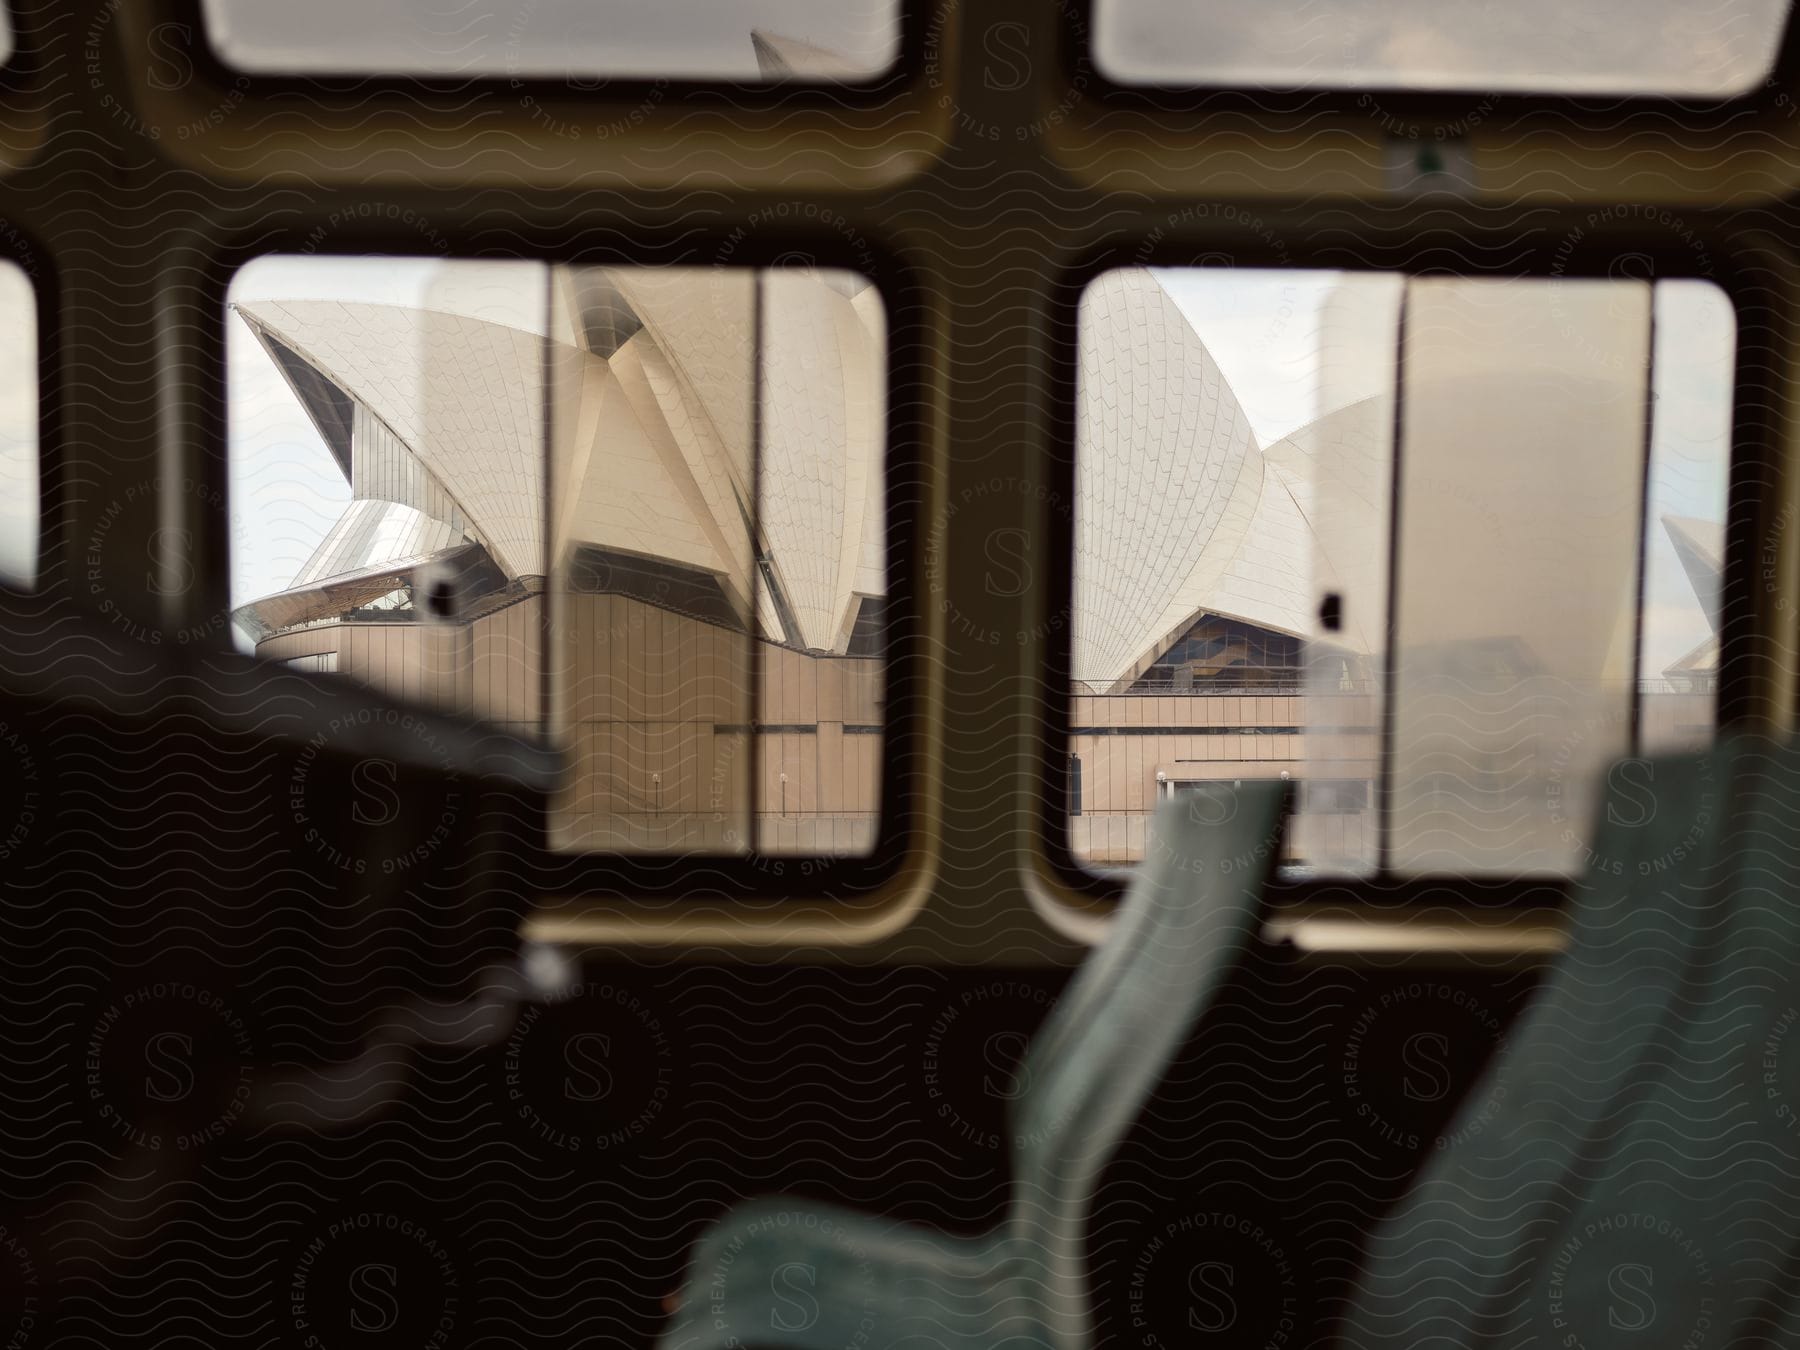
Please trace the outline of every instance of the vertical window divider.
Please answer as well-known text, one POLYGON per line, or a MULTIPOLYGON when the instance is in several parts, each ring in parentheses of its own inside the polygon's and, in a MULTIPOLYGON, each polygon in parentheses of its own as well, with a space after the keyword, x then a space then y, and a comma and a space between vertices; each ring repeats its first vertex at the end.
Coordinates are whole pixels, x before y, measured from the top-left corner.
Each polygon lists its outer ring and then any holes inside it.
MULTIPOLYGON (((542 565, 545 591, 539 610, 539 730, 547 744, 564 739, 562 696, 567 692, 567 682, 558 680, 555 670, 563 655, 555 638, 569 604, 557 579, 555 485, 552 480, 557 463, 555 411, 556 397, 555 321, 556 313, 555 294, 559 261, 544 264, 543 337, 540 346, 540 386, 543 470, 542 475, 542 565)), ((471 623, 467 630, 473 670, 474 627, 471 623)))
POLYGON ((1403 282, 1395 334, 1395 366, 1392 446, 1389 458, 1390 478, 1389 525, 1381 727, 1377 794, 1377 846, 1376 875, 1383 878, 1393 873, 1393 859, 1399 611, 1401 537, 1403 522, 1402 480, 1404 448, 1407 319, 1412 283, 1410 277, 1403 282))
POLYGON ((765 268, 758 266, 752 272, 751 354, 752 365, 750 422, 750 503, 751 611, 749 615, 747 741, 747 781, 745 785, 748 831, 745 853, 752 856, 760 855, 760 738, 758 733, 763 666, 760 627, 760 591, 767 583, 760 560, 762 553, 761 524, 764 411, 764 379, 765 268))
POLYGON ((1650 304, 1645 371, 1643 451, 1638 512, 1637 558, 1631 688, 1629 702, 1629 730, 1631 754, 1637 756, 1643 753, 1642 720, 1644 669, 1645 612, 1651 524, 1649 516, 1652 485, 1656 407, 1656 350, 1657 336, 1656 307, 1657 287, 1653 281, 1649 286, 1650 304))

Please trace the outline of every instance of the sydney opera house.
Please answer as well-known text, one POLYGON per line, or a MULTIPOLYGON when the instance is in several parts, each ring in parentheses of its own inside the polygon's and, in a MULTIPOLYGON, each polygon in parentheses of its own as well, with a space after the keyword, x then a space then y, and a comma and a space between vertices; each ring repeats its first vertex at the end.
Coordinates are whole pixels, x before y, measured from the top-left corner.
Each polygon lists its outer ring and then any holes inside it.
MULTIPOLYGON (((573 749, 576 768, 558 818, 564 847, 850 853, 868 847, 878 810, 884 616, 884 316, 878 291, 849 273, 710 269, 553 269, 542 334, 464 313, 346 301, 243 301, 236 309, 303 406, 352 490, 349 506, 286 589, 244 605, 236 615, 263 655, 536 732, 547 720, 573 749)), ((1318 863, 1364 864, 1373 846, 1385 608, 1341 600, 1384 590, 1393 392, 1327 401, 1324 417, 1262 447, 1224 376, 1179 307, 1149 270, 1105 274, 1083 298, 1077 420, 1076 552, 1068 789, 1072 851, 1101 864, 1139 857, 1155 798, 1203 780, 1290 776, 1306 787, 1295 854, 1318 863)), ((1702 598, 1719 542, 1693 521, 1668 526, 1702 598)), ((1704 645, 1669 674, 1675 702, 1704 700, 1716 651, 1704 645)))

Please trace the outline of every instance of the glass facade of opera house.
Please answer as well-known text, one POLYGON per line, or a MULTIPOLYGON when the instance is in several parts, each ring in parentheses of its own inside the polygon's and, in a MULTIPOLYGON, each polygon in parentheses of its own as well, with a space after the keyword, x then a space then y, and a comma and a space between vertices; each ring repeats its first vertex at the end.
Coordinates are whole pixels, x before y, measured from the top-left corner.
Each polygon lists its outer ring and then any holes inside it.
MULTIPOLYGON (((1644 506, 1654 288, 1636 283, 1491 283, 1343 277, 1320 306, 1317 416, 1265 446, 1166 277, 1139 268, 1100 276, 1081 302, 1067 780, 1069 841, 1075 856, 1102 867, 1139 858, 1154 801, 1191 783, 1286 775, 1302 786, 1292 859, 1319 868, 1560 870, 1572 866, 1598 774, 1622 753, 1710 736, 1720 544, 1718 526, 1644 506), (1700 637, 1673 665, 1644 669, 1638 600, 1650 537, 1679 557, 1700 637)), ((348 494, 292 579, 239 605, 237 623, 261 655, 536 734, 547 726, 572 749, 574 771, 557 813, 558 845, 575 849, 854 854, 871 846, 880 806, 884 738, 886 333, 880 293, 860 276, 817 270, 548 268, 518 263, 498 304, 492 265, 461 285, 455 264, 438 264, 437 281, 410 304, 312 296, 236 298, 235 318, 305 416, 348 494)))

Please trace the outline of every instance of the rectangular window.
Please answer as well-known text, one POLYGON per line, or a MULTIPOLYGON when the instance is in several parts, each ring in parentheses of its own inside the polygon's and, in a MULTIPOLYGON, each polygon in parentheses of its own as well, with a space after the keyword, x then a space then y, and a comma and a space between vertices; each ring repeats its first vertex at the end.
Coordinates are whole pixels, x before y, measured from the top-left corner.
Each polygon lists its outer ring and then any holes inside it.
POLYGON ((1472 91, 1487 94, 1519 93, 1731 97, 1751 90, 1771 70, 1788 21, 1789 0, 1587 0, 1573 5, 1537 0, 1497 4, 1482 0, 1331 0, 1299 5, 1250 0, 1099 0, 1096 15, 1096 58, 1107 75, 1123 83, 1296 89, 1317 88, 1472 91))
POLYGON ((553 843, 564 850, 858 854, 871 848, 877 816, 885 649, 885 318, 878 290, 858 275, 818 270, 552 268, 536 263, 343 258, 264 258, 234 279, 230 336, 234 615, 241 645, 296 669, 342 674, 399 699, 472 715, 526 737, 551 732, 571 751, 572 771, 553 815, 553 843))
POLYGON ((1560 873, 1581 865, 1603 771, 1622 755, 1702 744, 1712 735, 1735 325, 1726 296, 1705 282, 1408 279, 1398 275, 1187 269, 1106 273, 1083 296, 1078 406, 1072 749, 1087 769, 1082 813, 1069 821, 1074 854, 1098 866, 1135 862, 1152 802, 1193 782, 1282 777, 1300 785, 1289 861, 1322 872, 1560 873))
POLYGON ((336 671, 336 652, 325 652, 316 654, 299 656, 288 659, 282 663, 290 668, 317 673, 331 673, 336 671))
POLYGON ((1730 449, 1737 318, 1726 295, 1708 282, 1675 280, 1655 287, 1653 403, 1641 658, 1640 749, 1645 752, 1691 749, 1705 744, 1713 734, 1719 660, 1717 628, 1724 569, 1724 530, 1730 449))
POLYGON ((41 507, 38 435, 38 393, 35 298, 30 280, 16 264, 0 260, 0 578, 15 586, 29 587, 36 581, 41 507))
POLYGON ((610 0, 541 0, 523 5, 469 6, 422 0, 389 0, 373 5, 354 0, 321 0, 299 7, 284 0, 203 0, 209 39, 225 61, 241 70, 260 74, 377 75, 450 78, 546 79, 580 88, 605 78, 837 82, 875 77, 893 65, 899 46, 899 0, 610 0))

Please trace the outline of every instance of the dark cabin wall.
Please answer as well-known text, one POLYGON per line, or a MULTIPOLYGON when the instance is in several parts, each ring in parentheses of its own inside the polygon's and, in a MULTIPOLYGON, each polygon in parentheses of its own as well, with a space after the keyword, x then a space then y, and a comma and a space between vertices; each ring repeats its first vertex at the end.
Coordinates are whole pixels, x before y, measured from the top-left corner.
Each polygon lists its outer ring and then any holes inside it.
MULTIPOLYGON (((37 1344, 150 1344, 192 1333, 212 1344, 308 1345, 321 1329, 380 1324, 407 1344, 652 1344, 694 1237, 738 1198, 780 1192, 974 1234, 999 1221, 1008 1197, 1011 1072, 1069 976, 1067 970, 592 958, 553 1001, 518 999, 516 926, 529 898, 509 858, 519 833, 542 821, 548 761, 501 737, 362 702, 347 686, 234 658, 173 659, 44 602, 11 596, 1 737, 6 903, 0 906, 1 1146, 10 1162, 0 1208, 0 1314, 37 1344), (58 635, 26 654, 30 633, 58 635)), ((1196 1327, 1228 1333, 1226 1344, 1324 1345, 1368 1227, 1400 1191, 1533 983, 1530 973, 1437 972, 1325 963, 1270 946, 1237 972, 1107 1174, 1089 1230, 1102 1345, 1183 1345, 1196 1327)))

